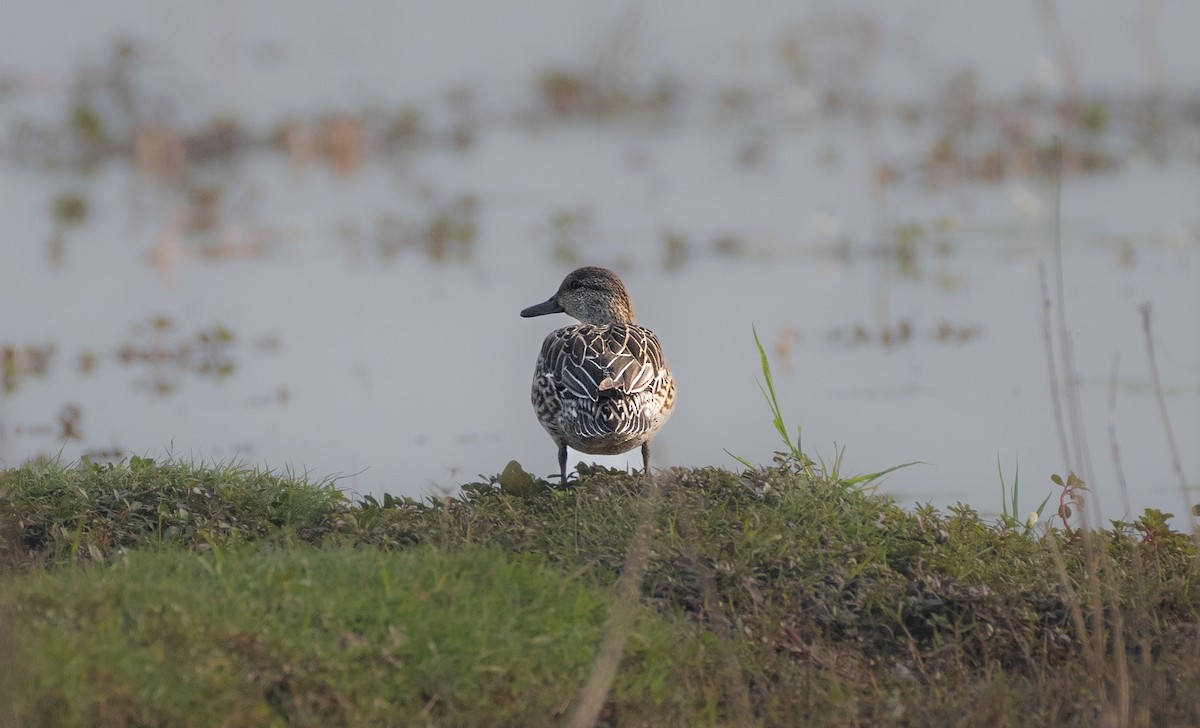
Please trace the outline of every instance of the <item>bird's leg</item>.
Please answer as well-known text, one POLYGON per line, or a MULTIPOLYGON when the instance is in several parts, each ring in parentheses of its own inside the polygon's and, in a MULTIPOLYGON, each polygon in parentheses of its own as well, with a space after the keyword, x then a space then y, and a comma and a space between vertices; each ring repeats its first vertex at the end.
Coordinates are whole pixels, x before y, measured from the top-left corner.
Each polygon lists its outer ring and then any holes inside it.
POLYGON ((650 452, 649 440, 641 445, 641 452, 643 457, 644 473, 648 478, 650 474, 649 466, 650 452))
POLYGON ((560 466, 561 478, 561 483, 562 487, 565 487, 567 483, 567 445, 559 443, 558 460, 560 466))

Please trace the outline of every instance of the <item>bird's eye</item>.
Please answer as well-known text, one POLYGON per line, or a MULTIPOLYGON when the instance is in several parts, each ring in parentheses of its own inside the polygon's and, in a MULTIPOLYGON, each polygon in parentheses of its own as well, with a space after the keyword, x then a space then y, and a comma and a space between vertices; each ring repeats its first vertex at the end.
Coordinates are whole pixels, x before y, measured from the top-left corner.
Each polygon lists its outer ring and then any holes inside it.
POLYGON ((582 282, 578 280, 573 280, 570 284, 570 290, 576 290, 582 288, 582 282))

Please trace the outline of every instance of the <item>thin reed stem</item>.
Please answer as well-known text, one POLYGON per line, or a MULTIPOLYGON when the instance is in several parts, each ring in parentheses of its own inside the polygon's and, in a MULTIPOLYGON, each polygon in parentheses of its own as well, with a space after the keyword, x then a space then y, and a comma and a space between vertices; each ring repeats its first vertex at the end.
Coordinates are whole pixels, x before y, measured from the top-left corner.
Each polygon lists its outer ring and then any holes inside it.
MULTIPOLYGON (((1124 519, 1132 519, 1133 515, 1126 478, 1121 459, 1117 431, 1117 390, 1119 375, 1120 352, 1114 352, 1112 374, 1110 380, 1108 430, 1112 458, 1119 488, 1121 492, 1125 509, 1124 519)), ((1132 604, 1126 604, 1130 614, 1134 616, 1135 630, 1132 635, 1137 641, 1143 669, 1151 663, 1151 647, 1143 620, 1138 617, 1145 614, 1145 594, 1138 592, 1131 597, 1135 600, 1132 604)), ((1146 573, 1141 549, 1135 548, 1130 551, 1136 574, 1146 573)), ((1128 667, 1127 662, 1122 665, 1124 669, 1122 680, 1128 682, 1128 667)), ((1122 649, 1125 640, 1122 635, 1122 649)))
POLYGON ((1110 449, 1118 484, 1122 497, 1125 510, 1124 518, 1132 518, 1132 507, 1128 491, 1127 483, 1121 459, 1116 427, 1117 417, 1117 388, 1120 356, 1119 352, 1114 352, 1112 374, 1110 380, 1108 408, 1108 430, 1110 445, 1110 449))
POLYGON ((1053 336, 1050 323, 1052 305, 1045 262, 1039 261, 1039 273, 1043 304, 1042 327, 1049 379, 1051 397, 1057 432, 1064 464, 1069 470, 1072 466, 1072 461, 1064 416, 1062 410, 1062 398, 1059 388, 1059 375, 1055 357, 1053 336))
MULTIPOLYGON (((1079 389, 1079 378, 1072 341, 1067 322, 1064 267, 1063 263, 1061 205, 1063 158, 1063 146, 1060 138, 1055 138, 1052 195, 1052 242, 1054 258, 1055 294, 1057 301, 1057 329, 1064 382, 1063 392, 1066 402, 1070 434, 1074 450, 1074 462, 1069 465, 1092 489, 1096 487, 1087 440, 1082 404, 1079 389)), ((1095 513, 1094 527, 1100 526, 1099 500, 1095 498, 1096 508, 1088 510, 1095 513)), ((1087 524, 1088 518, 1085 512, 1083 521, 1087 524)))
POLYGON ((626 554, 624 565, 616 586, 616 595, 613 603, 608 627, 588 678, 580 692, 576 708, 568 723, 569 728, 594 728, 616 675, 640 600, 641 585, 648 567, 653 544, 654 526, 662 506, 662 493, 656 478, 652 474, 646 473, 647 493, 642 503, 638 520, 626 554))
POLYGON ((1186 477, 1183 470, 1181 458, 1167 410, 1163 388, 1157 362, 1156 350, 1153 342, 1152 329, 1152 303, 1146 302, 1138 306, 1142 316, 1142 323, 1151 375, 1160 414, 1172 459, 1173 467, 1179 480, 1180 487, 1188 501, 1189 510, 1192 505, 1186 477))
POLYGON ((1158 367, 1152 332, 1152 306, 1148 301, 1139 306, 1142 316, 1142 321, 1151 376, 1155 392, 1157 403, 1171 455, 1173 467, 1178 478, 1180 488, 1187 510, 1193 536, 1198 554, 1200 554, 1200 529, 1197 525, 1195 504, 1183 468, 1181 458, 1167 410, 1164 392, 1158 367))

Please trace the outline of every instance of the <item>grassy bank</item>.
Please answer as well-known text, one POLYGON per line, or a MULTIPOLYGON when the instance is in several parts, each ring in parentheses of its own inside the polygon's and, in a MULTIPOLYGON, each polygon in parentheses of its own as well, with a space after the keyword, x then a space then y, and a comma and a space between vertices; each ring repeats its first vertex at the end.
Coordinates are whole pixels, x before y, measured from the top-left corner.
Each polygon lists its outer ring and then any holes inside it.
MULTIPOLYGON (((14 725, 367 725, 563 725, 595 658, 646 488, 636 477, 590 469, 572 490, 553 490, 516 472, 467 487, 460 498, 433 501, 348 499, 334 486, 250 471, 136 459, 127 466, 33 464, 0 474, 0 531, 4 569, 0 630, 1 722, 14 725)), ((661 479, 665 493, 630 640, 601 720, 613 725, 714 725, 753 722, 765 725, 1194 725, 1200 715, 1200 572, 1191 536, 1173 531, 1156 512, 1093 534, 1054 528, 1029 535, 1020 525, 988 523, 969 508, 906 510, 844 482, 820 479, 784 458, 777 467, 738 473, 715 469, 671 471, 661 479)))
MULTIPOLYGON (((396 554, 346 548, 316 549, 296 545, 285 550, 236 549, 200 558, 179 549, 132 553, 115 567, 26 576, 5 601, 14 612, 16 653, 25 657, 15 719, 38 725, 419 725, 425 722, 454 725, 526 725, 562 713, 584 676, 604 625, 607 601, 604 590, 547 566, 543 559, 474 546, 449 552, 422 546, 396 554)), ((693 724, 702 717, 707 693, 702 644, 690 639, 683 621, 663 621, 646 608, 614 696, 613 711, 652 715, 656 721, 693 724), (678 679, 696 685, 696 691, 674 691, 678 679)))

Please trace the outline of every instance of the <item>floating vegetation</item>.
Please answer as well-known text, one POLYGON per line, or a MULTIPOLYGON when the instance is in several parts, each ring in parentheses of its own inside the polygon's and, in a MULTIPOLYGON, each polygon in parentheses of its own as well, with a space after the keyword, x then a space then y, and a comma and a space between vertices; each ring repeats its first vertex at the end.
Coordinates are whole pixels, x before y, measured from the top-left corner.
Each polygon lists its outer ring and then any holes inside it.
POLYGON ((275 242, 275 232, 248 222, 228 219, 224 204, 227 195, 224 187, 183 181, 177 190, 183 197, 168 214, 153 248, 148 255, 149 260, 165 278, 170 278, 177 263, 185 259, 226 259, 261 258, 269 253, 275 242))
POLYGON ((89 213, 88 201, 82 194, 75 192, 62 192, 56 196, 51 206, 51 210, 56 226, 47 239, 45 246, 47 262, 52 266, 60 266, 63 262, 67 239, 67 229, 77 227, 85 223, 89 213))
POLYGON ((430 258, 436 262, 442 262, 449 257, 458 260, 465 260, 469 259, 477 234, 477 221, 478 199, 473 195, 461 195, 448 204, 435 210, 433 216, 424 227, 424 242, 430 258))
POLYGON ((919 260, 918 256, 919 246, 924 236, 924 228, 919 224, 912 223, 898 226, 893 230, 894 244, 893 252, 899 272, 902 276, 914 279, 919 277, 919 260))
POLYGON ((911 344, 917 341, 935 342, 942 344, 961 344, 976 340, 983 335, 983 328, 976 324, 963 324, 942 320, 933 327, 920 332, 910 318, 902 318, 893 324, 876 329, 861 322, 829 330, 826 338, 833 344, 845 346, 880 345, 886 348, 911 344))
MULTIPOLYGON (((376 222, 375 247, 379 256, 389 260, 405 250, 421 250, 434 262, 470 260, 478 234, 478 198, 471 194, 461 194, 447 202, 438 202, 429 194, 426 199, 430 207, 426 216, 420 219, 405 218, 394 214, 383 214, 376 222)), ((355 225, 345 225, 342 234, 352 242, 357 237, 355 225)))
POLYGON ((97 356, 94 351, 82 351, 77 358, 77 370, 82 374, 87 375, 92 374, 95 370, 97 362, 97 356))
MULTIPOLYGON (((1115 131, 1111 108, 1121 102, 1115 99, 1093 99, 1077 103, 1029 95, 1010 102, 982 98, 979 93, 976 76, 972 71, 963 71, 951 78, 942 88, 933 108, 933 121, 939 127, 921 162, 923 178, 930 186, 942 186, 963 181, 995 182, 1012 177, 1045 174, 1056 166, 1058 153, 1054 141, 1035 130, 1050 127, 1062 141, 1062 173, 1066 175, 1106 172, 1118 166, 1119 158, 1108 148, 1113 145, 1109 134, 1115 131)), ((1122 125, 1132 129, 1136 123, 1122 125)))
POLYGON ((555 68, 545 70, 538 74, 536 81, 537 88, 544 107, 552 116, 597 119, 633 117, 656 121, 664 119, 677 100, 676 84, 665 76, 646 86, 635 84, 618 74, 609 74, 601 67, 582 70, 555 68))
POLYGON ((86 169, 95 166, 102 158, 107 150, 107 142, 104 126, 99 116, 93 108, 83 104, 77 104, 72 108, 69 129, 75 144, 74 157, 78 165, 86 169))
POLYGON ((132 148, 135 165, 140 172, 156 176, 170 176, 179 172, 189 164, 206 164, 235 160, 241 153, 266 145, 265 141, 250 136, 236 119, 225 117, 212 119, 206 126, 191 130, 178 129, 164 124, 138 127, 133 135, 132 148))
POLYGON ((1122 95, 1084 96, 1077 78, 1061 93, 1037 86, 1007 98, 986 97, 974 68, 959 69, 939 88, 932 104, 881 96, 868 81, 894 49, 897 39, 868 14, 817 14, 779 34, 774 52, 785 79, 769 89, 722 80, 709 87, 684 86, 665 68, 647 67, 646 42, 633 15, 621 19, 597 44, 585 61, 545 67, 532 78, 538 109, 512 108, 498 115, 481 113, 481 85, 460 84, 444 90, 445 112, 440 118, 408 101, 396 109, 360 109, 284 121, 273 134, 253 135, 240 118, 222 115, 189 129, 163 118, 165 91, 152 87, 147 58, 162 53, 129 39, 117 39, 100 57, 75 70, 61 123, 49 126, 20 120, 8 126, 4 146, 17 160, 90 168, 110 157, 132 158, 138 171, 155 176, 177 175, 189 165, 232 160, 250 151, 277 147, 299 164, 323 158, 338 175, 356 175, 370 150, 417 151, 437 142, 459 151, 473 146, 486 119, 529 118, 544 123, 563 119, 674 121, 684 112, 734 123, 754 122, 753 133, 734 150, 736 163, 752 169, 770 162, 777 133, 793 131, 796 119, 852 117, 873 128, 886 119, 910 129, 932 126, 927 147, 900 168, 880 158, 884 185, 911 172, 933 187, 964 181, 990 182, 1042 173, 1053 157, 1051 135, 1063 138, 1063 174, 1096 174, 1116 168, 1131 145, 1164 160, 1172 137, 1188 142, 1177 128, 1197 126, 1196 101, 1156 90, 1122 95))
POLYGON ((118 446, 90 448, 81 455, 81 462, 87 462, 101 465, 110 464, 115 465, 123 462, 129 455, 128 451, 118 446))
POLYGON ((903 277, 914 280, 922 278, 921 257, 922 252, 930 252, 942 259, 949 257, 955 249, 955 242, 951 235, 955 226, 954 219, 943 216, 930 228, 919 222, 907 222, 893 226, 891 233, 892 237, 892 245, 885 251, 894 262, 898 273, 903 277))
POLYGON ((676 271, 682 268, 689 258, 689 242, 684 234, 677 232, 664 232, 661 237, 663 245, 663 269, 667 271, 676 271))
POLYGON ((537 78, 538 89, 544 102, 552 113, 563 116, 573 116, 582 114, 589 102, 588 96, 592 93, 587 80, 580 74, 558 69, 542 71, 537 78))
MULTIPOLYGON (((187 334, 175 320, 167 316, 154 316, 131 327, 132 336, 119 344, 112 356, 118 364, 143 370, 146 374, 135 384, 159 394, 168 394, 174 391, 185 374, 214 379, 223 379, 236 371, 235 350, 237 338, 230 328, 218 323, 187 334)), ((0 382, 4 395, 15 393, 30 379, 43 379, 49 376, 56 360, 57 347, 53 342, 48 344, 0 345, 0 382)), ((75 371, 84 377, 95 373, 104 355, 91 349, 78 352, 73 362, 75 371)), ((281 344, 276 336, 258 336, 251 345, 260 355, 277 351, 281 344)), ((64 438, 78 430, 78 406, 59 418, 64 438)), ((278 401, 286 401, 289 396, 281 387, 278 401)), ((25 428, 26 433, 37 428, 25 428)))
POLYGON ((221 203, 223 196, 223 191, 220 187, 198 185, 189 187, 185 190, 186 194, 187 214, 183 232, 188 233, 198 233, 209 232, 216 229, 221 219, 221 203))
POLYGON ((745 169, 754 169, 764 167, 771 160, 771 144, 768 139, 760 137, 745 141, 739 147, 736 153, 735 159, 738 166, 745 169))
POLYGON ((89 146, 102 147, 105 141, 105 131, 103 122, 95 109, 83 103, 78 103, 71 109, 70 126, 71 130, 82 143, 89 146))
POLYGON ((1089 133, 1101 134, 1107 131, 1109 127, 1110 119, 1108 108, 1102 101, 1092 100, 1084 106, 1079 115, 1079 128, 1089 133))
POLYGON ((724 234, 718 236, 712 243, 712 249, 717 255, 732 257, 740 257, 746 255, 748 250, 748 246, 744 237, 734 234, 724 234))
POLYGON ((738 85, 732 85, 718 90, 717 99, 718 108, 722 116, 733 118, 741 118, 749 115, 754 108, 755 96, 751 89, 738 85))
POLYGON ((359 172, 367 140, 366 118, 359 114, 330 114, 316 121, 292 120, 285 122, 275 134, 276 143, 282 147, 296 168, 301 168, 314 161, 325 160, 336 175, 349 176, 359 172))
POLYGON ((61 226, 72 226, 79 225, 86 221, 88 214, 88 205, 85 197, 81 194, 73 192, 66 192, 56 195, 53 205, 53 212, 55 220, 61 226))
POLYGON ((1117 250, 1116 259, 1118 267, 1127 269, 1134 267, 1137 261, 1137 257, 1133 243, 1128 238, 1123 238, 1117 242, 1117 250))
POLYGON ((143 323, 133 325, 133 338, 119 345, 116 358, 122 365, 141 368, 145 373, 136 385, 161 396, 169 395, 177 389, 184 374, 221 380, 233 373, 236 367, 232 350, 236 338, 231 330, 219 324, 188 334, 181 332, 176 322, 168 316, 156 316, 143 323))
POLYGON ((420 109, 410 104, 394 114, 382 113, 349 113, 325 115, 314 120, 290 119, 281 124, 271 137, 271 144, 286 153, 296 169, 302 169, 313 162, 323 161, 338 176, 351 177, 360 171, 369 150, 410 153, 429 147, 434 141, 441 141, 452 148, 461 149, 471 145, 474 139, 474 131, 470 122, 453 122, 440 136, 434 133, 420 109))
POLYGON ((58 442, 77 441, 82 440, 82 411, 78 404, 68 403, 54 416, 54 423, 26 425, 17 424, 13 427, 13 431, 16 436, 27 436, 51 438, 58 442))
POLYGON ((594 236, 594 213, 588 208, 555 210, 550 216, 549 221, 553 255, 555 260, 565 265, 577 265, 581 259, 579 250, 584 241, 594 236))
POLYGON ((955 324, 948 321, 942 321, 937 325, 935 336, 936 340, 943 343, 964 343, 968 341, 976 339, 982 335, 982 328, 977 325, 971 325, 955 324))
POLYGON ((107 56, 98 63, 91 63, 80 68, 73 79, 68 126, 71 144, 70 161, 84 169, 93 167, 108 155, 119 152, 124 145, 121 140, 131 133, 134 121, 145 95, 134 81, 141 53, 138 45, 127 39, 118 39, 108 48, 107 56))
POLYGON ((11 394, 19 389, 28 378, 44 378, 55 357, 57 347, 52 343, 42 345, 28 344, 23 346, 7 345, 0 345, 0 383, 4 394, 11 394))
POLYGON ((67 404, 59 414, 57 418, 59 426, 59 434, 58 439, 64 441, 74 440, 78 441, 82 439, 81 432, 82 410, 77 404, 67 404))
POLYGON ((320 122, 320 138, 322 142, 322 149, 326 156, 334 173, 340 176, 351 176, 361 168, 364 142, 364 123, 361 116, 346 114, 327 116, 320 122))
POLYGON ((242 149, 248 145, 249 139, 236 119, 228 117, 218 117, 211 120, 207 126, 193 132, 185 137, 187 157, 190 161, 201 163, 230 160, 242 149))
POLYGON ((412 106, 407 106, 398 113, 388 127, 385 136, 385 141, 389 146, 409 151, 419 148, 427 135, 426 122, 419 108, 412 106))
POLYGON ((473 126, 465 123, 460 123, 452 127, 449 137, 450 145, 456 150, 461 152, 467 150, 475 144, 477 135, 473 126))
POLYGON ((134 166, 142 173, 154 176, 165 176, 176 173, 183 168, 186 161, 186 142, 185 135, 179 131, 164 125, 139 128, 135 133, 133 145, 134 166))
POLYGON ((275 137, 277 143, 287 155, 295 168, 302 168, 318 158, 320 154, 320 145, 319 138, 315 125, 301 121, 290 120, 283 123, 276 132, 275 137))
MULTIPOLYGON (((950 137, 941 137, 933 143, 926 155, 923 166, 924 178, 932 186, 952 185, 962 181, 998 182, 1011 177, 1026 177, 1045 173, 1052 168, 1054 153, 1052 144, 1038 144, 1031 141, 1024 144, 1010 143, 973 149, 950 137)), ((1064 149, 1064 174, 1091 174, 1115 169, 1119 163, 1116 156, 1102 150, 1067 145, 1064 149)))

